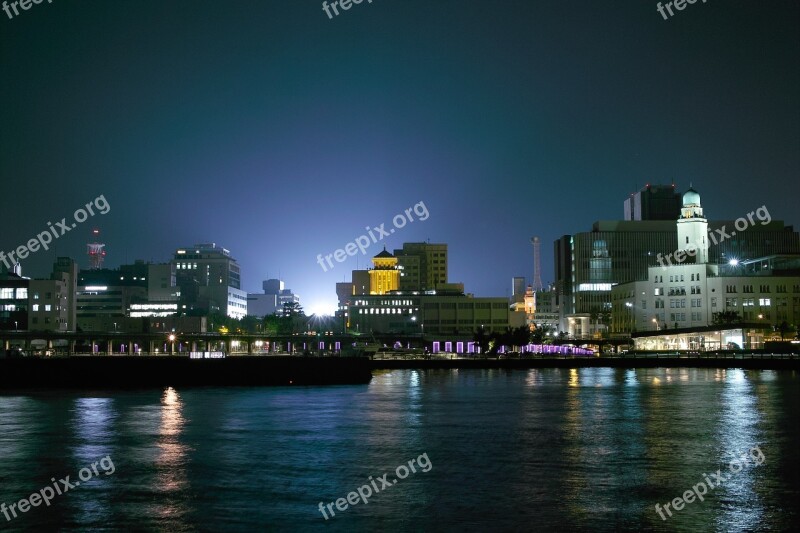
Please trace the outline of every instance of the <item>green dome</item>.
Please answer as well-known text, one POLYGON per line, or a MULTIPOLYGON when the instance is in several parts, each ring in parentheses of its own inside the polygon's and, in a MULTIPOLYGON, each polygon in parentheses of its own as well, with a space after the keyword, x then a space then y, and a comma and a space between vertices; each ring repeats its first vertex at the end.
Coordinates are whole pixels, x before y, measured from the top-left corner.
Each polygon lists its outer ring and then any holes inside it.
POLYGON ((683 206, 696 205, 700 206, 700 196, 698 192, 691 188, 683 195, 683 206))

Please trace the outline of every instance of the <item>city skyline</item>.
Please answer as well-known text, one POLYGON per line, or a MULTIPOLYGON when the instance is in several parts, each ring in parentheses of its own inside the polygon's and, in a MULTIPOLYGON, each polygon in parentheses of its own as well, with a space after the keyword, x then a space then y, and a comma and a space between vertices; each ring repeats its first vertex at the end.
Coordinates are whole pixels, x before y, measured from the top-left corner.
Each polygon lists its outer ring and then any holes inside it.
POLYGON ((0 523, 19 531, 371 531, 744 531, 800 531, 800 426, 794 422, 800 399, 800 6, 798 0, 621 0, 614 2, 510 0, 159 0, 0 0, 0 442, 0 523))
POLYGON ((261 279, 281 276, 312 306, 336 302, 334 286, 354 268, 364 267, 384 242, 391 249, 405 242, 448 242, 451 252, 450 278, 460 280, 476 295, 508 295, 512 276, 532 276, 529 237, 541 237, 543 282, 554 281, 552 243, 563 235, 585 230, 593 221, 622 219, 624 199, 647 184, 676 184, 682 192, 692 183, 707 196, 706 210, 715 218, 734 218, 753 209, 751 196, 739 193, 758 184, 758 205, 767 205, 774 217, 793 222, 793 199, 800 166, 800 44, 796 39, 797 3, 779 2, 766 9, 751 3, 705 4, 664 21, 653 6, 632 1, 614 6, 509 2, 499 6, 466 3, 382 2, 343 12, 331 21, 315 2, 274 5, 250 2, 222 11, 213 3, 177 0, 158 6, 158 20, 140 16, 149 10, 90 0, 79 9, 58 1, 0 21, 0 66, 11 75, 0 89, 0 174, 5 185, 0 204, 8 228, 0 234, 0 250, 12 250, 101 194, 114 210, 73 230, 22 263, 26 273, 45 274, 56 255, 81 256, 91 224, 100 227, 109 265, 168 258, 178 245, 214 241, 230 249, 244 269, 245 290, 256 293, 261 279), (368 249, 323 272, 316 260, 382 224, 392 228, 392 217, 423 201, 431 216, 407 225, 368 249))
MULTIPOLYGON (((372 258, 386 248, 391 251, 395 245, 389 245, 395 240, 378 241, 374 239, 368 251, 375 253, 360 254, 352 268, 345 262, 338 272, 342 279, 334 281, 330 286, 333 297, 326 294, 307 295, 300 293, 296 294, 301 298, 301 303, 308 314, 316 314, 333 315, 337 308, 336 283, 350 278, 351 270, 361 270, 369 268, 372 258)), ((302 280, 293 280, 280 273, 276 276, 266 269, 261 269, 268 273, 260 277, 256 274, 252 274, 249 268, 244 265, 241 288, 248 293, 255 294, 260 292, 262 283, 269 279, 278 279, 299 286, 303 285, 302 280)), ((115 262, 113 256, 108 264, 103 264, 103 268, 115 269, 124 264, 131 264, 135 261, 143 261, 154 264, 168 263, 171 259, 170 257, 160 258, 134 258, 130 260, 115 262)), ((475 294, 477 296, 511 296, 511 289, 507 280, 503 280, 503 292, 481 294, 469 288, 473 285, 468 281, 464 280, 466 292, 475 294)), ((47 253, 41 254, 48 257, 52 256, 52 262, 46 265, 43 271, 29 272, 23 268, 23 275, 27 277, 36 278, 46 277, 56 258, 55 250, 50 250, 48 256, 47 253)), ((90 269, 90 260, 85 252, 79 255, 62 254, 58 254, 75 260, 81 269, 90 269)), ((524 277, 528 286, 532 283, 533 259, 529 253, 527 270, 520 269, 519 277, 524 277)), ((554 259, 550 247, 546 245, 548 252, 544 252, 544 272, 552 272, 554 259)), ((711 216, 711 220, 734 220, 739 217, 732 214, 728 217, 711 216)), ((198 241, 188 246, 176 246, 172 253, 181 248, 189 248, 207 241, 198 241)), ((545 278, 545 288, 555 284, 556 280, 545 278)), ((97 232, 93 229, 86 240, 96 240, 97 232)), ((230 250, 232 256, 242 266, 236 250, 230 250)), ((622 216, 615 218, 610 217, 598 219, 608 221, 623 220, 622 216)), ((215 244, 221 248, 226 248, 224 241, 215 244)), ((486 273, 476 272, 477 277, 485 277, 486 273)), ((794 226, 793 220, 787 220, 788 226, 794 226)), ((584 231, 592 222, 586 221, 584 231)), ((530 240, 523 245, 530 247, 530 240)), ((402 246, 403 242, 399 242, 396 246, 402 246)), ((439 239, 440 242, 446 242, 446 239, 439 239)), ((681 191, 676 185, 675 190, 681 191)), ((500 285, 498 282, 493 285, 500 285)), ((107 247, 109 243, 105 243, 107 247)))

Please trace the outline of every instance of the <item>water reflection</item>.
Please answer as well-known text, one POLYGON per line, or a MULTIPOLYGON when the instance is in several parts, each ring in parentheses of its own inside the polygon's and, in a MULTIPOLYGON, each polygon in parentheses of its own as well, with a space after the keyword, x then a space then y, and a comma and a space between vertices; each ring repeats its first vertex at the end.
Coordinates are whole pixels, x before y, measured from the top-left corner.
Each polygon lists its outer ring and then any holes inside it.
POLYGON ((722 505, 716 522, 731 529, 742 530, 755 530, 763 519, 764 509, 754 488, 756 469, 749 452, 753 448, 758 446, 760 433, 758 425, 762 416, 758 408, 751 381, 742 369, 728 369, 724 376, 725 385, 721 395, 721 414, 718 427, 719 463, 727 480, 718 490, 720 499, 747 502, 746 506, 738 505, 722 505), (739 459, 743 454, 747 460, 743 468, 739 463, 739 459))
MULTIPOLYGON (((159 451, 156 460, 158 475, 156 479, 157 485, 156 490, 166 496, 175 495, 182 491, 189 490, 186 468, 187 464, 187 454, 190 450, 188 446, 182 443, 181 439, 186 422, 182 413, 183 405, 180 395, 176 390, 170 387, 164 391, 161 400, 161 419, 157 444, 159 451)), ((166 499, 158 509, 159 516, 163 518, 172 518, 183 515, 186 511, 182 503, 176 502, 171 499, 166 499)))
MULTIPOLYGON (((105 456, 112 455, 112 445, 115 429, 115 423, 118 416, 112 398, 90 398, 76 398, 72 411, 74 415, 74 431, 76 443, 73 452, 74 459, 73 463, 78 468, 88 468, 105 456)), ((101 470, 100 475, 81 487, 80 497, 71 499, 70 503, 75 506, 75 516, 81 522, 101 521, 111 515, 111 505, 107 493, 103 492, 104 498, 97 495, 89 496, 89 490, 99 488, 98 483, 111 483, 101 470)), ((78 477, 76 471, 72 478, 78 477)))

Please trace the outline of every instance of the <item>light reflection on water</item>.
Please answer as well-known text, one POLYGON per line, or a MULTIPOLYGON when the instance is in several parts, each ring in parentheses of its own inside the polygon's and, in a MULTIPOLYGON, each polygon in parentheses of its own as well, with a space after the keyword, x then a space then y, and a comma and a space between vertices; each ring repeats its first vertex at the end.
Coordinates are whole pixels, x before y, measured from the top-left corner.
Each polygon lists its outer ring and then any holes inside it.
POLYGON ((71 474, 108 454, 114 459, 116 473, 93 480, 45 508, 38 508, 6 525, 13 530, 48 529, 79 531, 96 528, 168 531, 217 530, 308 530, 369 531, 375 528, 399 530, 584 530, 725 531, 786 530, 796 524, 798 513, 798 411, 800 396, 797 373, 701 369, 595 369, 390 371, 377 373, 370 385, 311 388, 197 389, 108 393, 41 393, 0 397, 0 502, 13 502, 48 484, 50 477, 71 474), (426 452, 433 466, 430 472, 415 474, 325 523, 316 504, 333 501, 426 452), (653 506, 669 502, 753 446, 760 446, 767 461, 728 475, 730 481, 662 522, 653 506))

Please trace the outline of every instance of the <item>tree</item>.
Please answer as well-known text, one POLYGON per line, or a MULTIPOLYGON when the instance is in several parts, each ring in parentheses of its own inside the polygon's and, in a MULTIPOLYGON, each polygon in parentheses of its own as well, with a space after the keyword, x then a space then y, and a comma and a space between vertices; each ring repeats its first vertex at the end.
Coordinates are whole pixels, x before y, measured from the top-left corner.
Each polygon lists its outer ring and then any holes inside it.
POLYGON ((782 342, 786 339, 786 335, 790 333, 795 331, 795 328, 789 324, 785 321, 783 321, 776 327, 776 331, 780 334, 782 342))
POLYGON ((603 333, 604 337, 608 335, 609 327, 611 323, 612 316, 610 311, 605 310, 598 313, 598 319, 601 324, 605 327, 603 333))
POLYGON ((248 315, 244 317, 239 321, 239 325, 237 329, 245 333, 252 334, 256 334, 260 332, 261 324, 261 320, 257 317, 248 315))
POLYGON ((296 316, 300 316, 304 317, 305 315, 304 311, 301 305, 297 302, 285 302, 283 305, 283 315, 292 317, 296 316))
POLYGON ((504 332, 494 332, 489 336, 490 342, 490 348, 489 353, 494 356, 499 352, 500 348, 504 346, 513 350, 520 347, 528 344, 530 340, 530 330, 525 326, 515 328, 507 327, 504 332))
POLYGON ((534 324, 534 328, 530 335, 530 342, 534 344, 546 344, 551 342, 552 340, 551 334, 555 332, 555 330, 552 326, 548 325, 541 324, 534 324))
POLYGON ((473 334, 473 340, 478 346, 481 354, 486 354, 489 348, 491 337, 488 335, 483 327, 482 327, 473 334))
POLYGON ((712 315, 714 325, 728 325, 741 322, 741 317, 739 313, 735 311, 720 311, 722 312, 717 312, 712 315))
POLYGON ((297 302, 287 302, 283 304, 282 322, 282 334, 295 334, 296 325, 301 322, 305 323, 305 314, 301 305, 297 302))
POLYGON ((519 348, 525 346, 529 344, 531 339, 531 333, 528 327, 524 326, 520 326, 511 330, 509 334, 509 340, 512 346, 512 347, 519 348))

